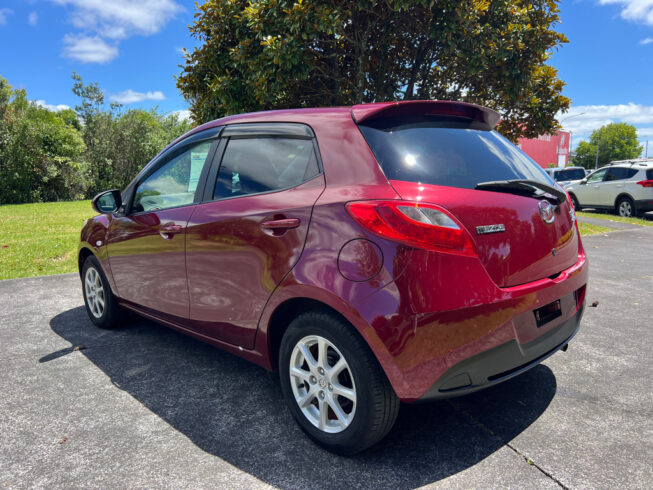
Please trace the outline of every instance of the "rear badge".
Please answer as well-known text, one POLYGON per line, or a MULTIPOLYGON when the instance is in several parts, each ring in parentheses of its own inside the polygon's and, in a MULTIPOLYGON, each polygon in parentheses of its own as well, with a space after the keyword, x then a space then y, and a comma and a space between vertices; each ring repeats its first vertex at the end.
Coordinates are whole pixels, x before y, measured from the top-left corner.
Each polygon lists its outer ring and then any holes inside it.
POLYGON ((505 228, 504 224, 492 224, 494 225, 490 225, 478 226, 476 227, 476 231, 478 235, 488 234, 501 232, 505 232, 505 228))
POLYGON ((538 205, 540 214, 545 223, 549 224, 553 222, 555 218, 553 205, 547 200, 541 200, 538 205))

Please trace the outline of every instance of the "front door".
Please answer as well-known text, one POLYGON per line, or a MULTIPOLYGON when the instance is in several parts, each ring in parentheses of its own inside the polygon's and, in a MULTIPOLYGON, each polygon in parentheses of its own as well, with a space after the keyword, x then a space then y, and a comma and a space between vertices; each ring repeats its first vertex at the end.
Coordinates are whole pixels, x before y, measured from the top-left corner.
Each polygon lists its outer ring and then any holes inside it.
POLYGON ((224 138, 225 149, 217 178, 210 187, 212 201, 198 205, 188 225, 186 258, 191 306, 190 315, 192 328, 204 335, 247 348, 253 347, 259 318, 268 299, 275 288, 298 260, 303 250, 313 206, 324 188, 324 177, 320 173, 312 140, 288 137, 224 138))
POLYGON ((582 206, 601 205, 599 194, 601 185, 606 173, 606 168, 593 173, 588 177, 585 185, 579 185, 576 191, 579 202, 582 206))
POLYGON ((195 143, 173 151, 170 155, 164 157, 159 165, 137 185, 129 214, 114 219, 109 229, 108 244, 109 262, 119 297, 156 313, 178 319, 188 319, 189 299, 185 262, 185 237, 187 224, 195 208, 197 189, 200 174, 210 152, 212 140, 195 143))

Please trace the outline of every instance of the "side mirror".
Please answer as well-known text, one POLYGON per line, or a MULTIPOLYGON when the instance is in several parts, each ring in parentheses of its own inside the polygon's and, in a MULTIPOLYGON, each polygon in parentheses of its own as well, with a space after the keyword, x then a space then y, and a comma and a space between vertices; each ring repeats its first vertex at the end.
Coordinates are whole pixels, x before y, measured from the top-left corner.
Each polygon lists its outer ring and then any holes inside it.
POLYGON ((585 178, 580 181, 580 185, 586 185, 587 183, 587 178, 585 178))
POLYGON ((98 194, 92 199, 92 206, 95 211, 101 214, 104 213, 112 213, 118 210, 122 206, 121 192, 117 189, 112 189, 114 190, 105 191, 98 194))

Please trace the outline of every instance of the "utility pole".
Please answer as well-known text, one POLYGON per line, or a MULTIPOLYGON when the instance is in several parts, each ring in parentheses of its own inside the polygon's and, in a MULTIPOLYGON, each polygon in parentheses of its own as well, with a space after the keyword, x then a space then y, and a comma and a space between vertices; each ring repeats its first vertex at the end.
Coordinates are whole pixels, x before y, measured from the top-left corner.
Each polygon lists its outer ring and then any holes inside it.
POLYGON ((649 141, 647 139, 646 144, 646 149, 645 158, 648 158, 648 145, 649 141))
POLYGON ((597 147, 595 165, 595 171, 598 167, 599 154, 600 142, 600 129, 598 133, 597 147))

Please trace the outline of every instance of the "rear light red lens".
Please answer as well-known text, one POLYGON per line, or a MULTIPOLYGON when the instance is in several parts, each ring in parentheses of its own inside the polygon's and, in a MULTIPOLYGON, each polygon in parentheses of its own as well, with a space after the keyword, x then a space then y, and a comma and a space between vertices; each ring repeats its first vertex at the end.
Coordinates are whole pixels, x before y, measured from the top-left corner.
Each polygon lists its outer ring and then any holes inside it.
POLYGON ((653 180, 645 180, 637 182, 637 184, 647 188, 652 188, 653 186, 653 180))
POLYGON ((346 208, 349 214, 362 226, 373 233, 384 238, 418 248, 435 251, 471 256, 476 256, 474 246, 468 233, 460 223, 448 212, 439 206, 407 201, 365 201, 347 203, 346 208))

